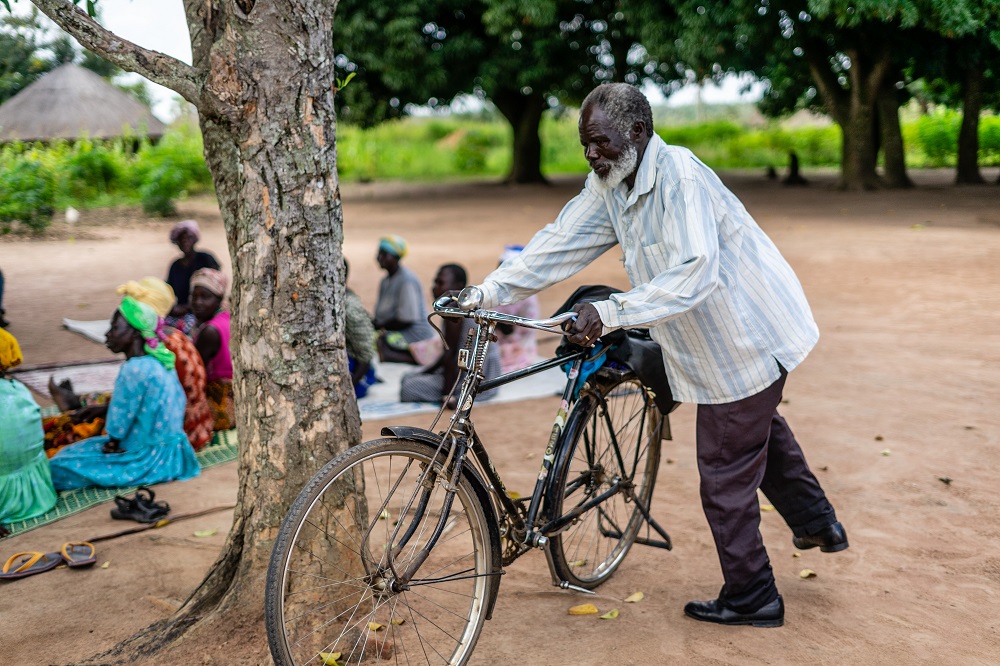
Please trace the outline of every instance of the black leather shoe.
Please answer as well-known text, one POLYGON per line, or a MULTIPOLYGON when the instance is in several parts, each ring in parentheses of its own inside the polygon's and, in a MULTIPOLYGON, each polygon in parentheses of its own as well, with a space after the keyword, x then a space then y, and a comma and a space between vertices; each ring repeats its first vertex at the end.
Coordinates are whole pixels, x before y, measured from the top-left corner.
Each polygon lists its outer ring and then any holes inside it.
POLYGON ((847 549, 849 545, 845 530, 842 524, 838 521, 828 526, 817 534, 801 537, 793 537, 793 543, 796 548, 804 550, 819 546, 822 552, 838 552, 847 549))
POLYGON ((717 599, 709 601, 693 601, 686 604, 684 610, 686 615, 696 620, 727 625, 748 625, 756 627, 779 627, 783 625, 784 605, 780 594, 775 600, 752 613, 740 613, 727 607, 717 599))

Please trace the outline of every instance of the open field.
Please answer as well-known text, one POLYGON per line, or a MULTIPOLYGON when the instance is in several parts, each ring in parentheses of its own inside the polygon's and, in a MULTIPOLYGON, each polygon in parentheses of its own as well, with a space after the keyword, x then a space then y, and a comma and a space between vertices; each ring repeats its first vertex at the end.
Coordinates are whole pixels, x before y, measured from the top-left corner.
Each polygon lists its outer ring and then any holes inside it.
MULTIPOLYGON (((494 618, 485 628, 473 661, 478 664, 992 664, 1000 653, 1000 497, 995 476, 1000 462, 1000 187, 952 187, 950 172, 916 172, 919 190, 846 194, 830 189, 833 176, 817 176, 810 188, 792 189, 754 175, 723 174, 799 274, 820 326, 821 342, 807 361, 788 378, 783 409, 852 539, 849 551, 830 555, 811 550, 796 558, 790 533, 776 513, 764 512, 761 527, 787 611, 783 629, 720 628, 686 619, 681 610, 685 601, 715 597, 722 582, 710 533, 700 507, 694 449, 694 407, 685 404, 672 417, 674 441, 666 443, 652 511, 675 539, 672 553, 638 546, 594 599, 552 588, 542 553, 528 553, 505 574, 494 618), (566 608, 587 601, 622 612, 613 622, 566 615, 566 608), (636 590, 646 594, 639 605, 621 603, 636 590), (803 568, 815 570, 816 578, 799 578, 803 568)), ((218 513, 100 544, 97 561, 109 566, 80 571, 61 569, 0 586, 0 662, 7 664, 71 664, 107 648, 171 612, 200 581, 223 544, 231 513, 218 513), (194 531, 219 527, 215 536, 197 538, 194 531)), ((163 275, 174 253, 166 238, 171 221, 147 221, 134 212, 92 210, 72 233, 56 223, 48 240, 0 239, 0 264, 7 280, 5 304, 28 363, 108 357, 106 349, 59 329, 62 318, 93 319, 108 316, 116 305, 115 285, 148 273, 163 275)), ((351 263, 351 285, 372 308, 380 275, 374 260, 378 235, 392 232, 408 238, 412 253, 404 260, 428 285, 439 263, 459 261, 477 281, 493 267, 504 243, 525 242, 579 189, 582 177, 559 179, 553 187, 508 187, 485 183, 344 186, 345 252, 351 263)), ((476 424, 511 491, 531 489, 557 399, 478 407, 476 424)), ((262 624, 236 626, 226 636, 191 635, 172 652, 150 660, 154 664, 269 664, 262 624)), ((3 542, 3 559, 20 550, 57 550, 62 543, 125 528, 102 506, 3 542)), ((200 478, 156 488, 178 514, 235 502, 236 465, 208 469, 200 478)), ((616 249, 575 278, 542 295, 543 311, 552 311, 579 283, 625 284, 616 249)), ((221 219, 212 202, 200 199, 180 203, 181 215, 198 217, 206 236, 200 246, 217 252, 228 270, 221 219)), ((365 423, 365 437, 376 437, 383 422, 365 423)))

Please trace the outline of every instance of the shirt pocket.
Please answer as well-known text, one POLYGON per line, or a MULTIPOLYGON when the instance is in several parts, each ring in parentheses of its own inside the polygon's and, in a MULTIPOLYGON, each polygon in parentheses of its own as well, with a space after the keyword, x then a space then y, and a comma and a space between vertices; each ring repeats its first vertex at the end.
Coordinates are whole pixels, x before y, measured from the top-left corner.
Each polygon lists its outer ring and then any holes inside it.
POLYGON ((667 270, 669 266, 668 253, 668 244, 665 240, 647 245, 640 245, 639 250, 639 259, 637 267, 641 273, 641 277, 643 281, 648 281, 667 270))

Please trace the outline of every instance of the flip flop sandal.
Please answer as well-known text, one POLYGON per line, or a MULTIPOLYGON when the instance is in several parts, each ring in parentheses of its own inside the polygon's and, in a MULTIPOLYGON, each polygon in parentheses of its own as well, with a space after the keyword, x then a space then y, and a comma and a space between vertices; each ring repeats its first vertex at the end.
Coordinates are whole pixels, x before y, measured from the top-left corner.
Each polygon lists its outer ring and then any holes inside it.
POLYGON ((61 553, 21 552, 10 557, 3 566, 0 575, 0 579, 17 579, 47 571, 59 565, 63 560, 61 553))
POLYGON ((63 544, 61 554, 68 567, 73 568, 91 566, 96 562, 95 549, 91 543, 87 542, 70 542, 63 544))

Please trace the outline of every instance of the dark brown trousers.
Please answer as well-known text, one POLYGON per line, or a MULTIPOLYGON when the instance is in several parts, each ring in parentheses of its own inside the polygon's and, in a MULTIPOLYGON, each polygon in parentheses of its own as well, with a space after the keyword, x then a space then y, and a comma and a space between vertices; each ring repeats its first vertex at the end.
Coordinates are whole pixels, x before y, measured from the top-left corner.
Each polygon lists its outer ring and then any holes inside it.
POLYGON ((703 508, 715 541, 725 582, 719 598, 739 612, 751 612, 774 600, 778 594, 767 553, 759 530, 760 514, 757 492, 759 487, 789 526, 795 536, 813 534, 836 521, 835 512, 805 460, 802 450, 784 419, 777 412, 786 376, 784 370, 778 381, 758 394, 735 402, 717 405, 699 405, 697 417, 697 452, 703 508))

